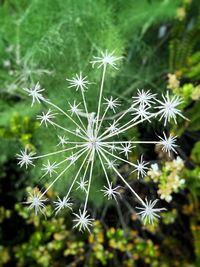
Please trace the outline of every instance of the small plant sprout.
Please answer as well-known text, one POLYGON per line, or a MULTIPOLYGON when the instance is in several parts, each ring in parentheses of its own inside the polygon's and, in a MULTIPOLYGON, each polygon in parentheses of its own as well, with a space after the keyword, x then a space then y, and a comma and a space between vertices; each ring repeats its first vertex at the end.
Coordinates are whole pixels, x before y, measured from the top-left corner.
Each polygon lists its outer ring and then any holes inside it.
POLYGON ((129 155, 138 144, 162 145, 164 151, 168 153, 175 152, 176 144, 175 145, 176 137, 169 136, 164 132, 163 137, 159 137, 159 140, 145 141, 136 140, 126 141, 121 137, 129 130, 144 122, 151 122, 152 119, 158 119, 164 123, 164 126, 172 120, 176 123, 178 115, 184 118, 177 106, 183 102, 180 98, 175 96, 171 96, 168 91, 160 100, 158 96, 149 90, 137 90, 136 95, 133 96, 131 106, 123 112, 116 113, 118 108, 123 104, 117 98, 104 96, 104 85, 106 77, 106 72, 108 68, 118 69, 118 62, 123 57, 117 57, 112 53, 105 51, 91 61, 93 67, 102 68, 102 77, 100 82, 99 95, 96 110, 90 110, 86 100, 87 92, 93 84, 81 73, 75 75, 72 79, 67 78, 70 90, 75 89, 74 94, 80 94, 82 98, 81 103, 74 101, 67 106, 68 102, 66 98, 66 110, 62 109, 43 96, 44 91, 38 82, 32 89, 24 89, 32 99, 32 105, 37 102, 45 104, 49 109, 37 117, 44 126, 50 126, 59 132, 58 138, 57 149, 43 155, 35 155, 26 149, 17 155, 20 167, 27 167, 33 165, 33 162, 40 159, 48 159, 47 163, 43 165, 44 175, 52 175, 50 185, 38 195, 33 195, 31 200, 26 202, 30 208, 34 208, 36 213, 45 209, 44 201, 44 197, 48 190, 52 188, 57 181, 65 177, 65 173, 73 166, 76 171, 70 173, 73 177, 70 187, 68 188, 64 198, 59 197, 54 202, 56 215, 61 210, 65 208, 71 209, 72 204, 70 200, 73 190, 82 190, 85 196, 84 202, 80 208, 78 213, 74 213, 75 217, 74 222, 74 228, 78 228, 81 231, 88 230, 92 225, 92 220, 88 212, 88 204, 91 186, 94 175, 94 169, 100 165, 104 174, 105 184, 103 189, 99 189, 106 198, 116 200, 119 195, 118 188, 120 186, 114 185, 110 177, 110 171, 130 190, 134 197, 142 206, 139 213, 144 221, 153 222, 155 218, 159 217, 158 213, 166 209, 163 208, 154 208, 157 200, 144 201, 126 180, 120 172, 117 166, 123 163, 128 164, 138 178, 142 178, 147 174, 148 168, 148 163, 143 160, 143 156, 135 162, 129 161, 129 155), (60 157, 60 162, 53 162, 53 156, 56 155, 60 157), (114 120, 109 120, 111 113, 112 117, 114 112, 114 120), (68 128, 68 120, 73 127, 68 128), (59 166, 64 168, 56 168, 59 166))

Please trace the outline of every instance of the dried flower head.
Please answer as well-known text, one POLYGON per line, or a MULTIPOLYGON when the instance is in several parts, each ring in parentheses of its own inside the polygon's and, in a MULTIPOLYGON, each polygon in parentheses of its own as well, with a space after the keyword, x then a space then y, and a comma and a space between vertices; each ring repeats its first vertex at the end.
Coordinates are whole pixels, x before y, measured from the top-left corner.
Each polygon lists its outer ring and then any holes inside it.
POLYGON ((34 88, 25 90, 32 99, 32 104, 43 102, 43 103, 52 108, 36 117, 47 126, 53 126, 53 129, 58 129, 64 133, 58 136, 57 150, 44 155, 34 156, 26 150, 17 155, 21 167, 26 166, 33 165, 33 160, 44 158, 50 159, 54 154, 63 155, 71 151, 72 154, 59 162, 48 161, 43 167, 45 174, 53 177, 52 181, 44 191, 39 195, 32 196, 32 200, 25 202, 35 209, 36 213, 45 207, 43 197, 54 184, 65 175, 66 171, 76 164, 80 158, 81 163, 74 175, 73 180, 63 199, 59 198, 54 202, 56 214, 65 207, 71 209, 72 204, 70 200, 73 189, 82 190, 85 195, 85 200, 78 213, 74 213, 75 217, 74 221, 75 223, 74 227, 80 230, 88 230, 93 221, 87 211, 91 185, 94 169, 94 165, 97 159, 100 163, 105 176, 105 185, 103 190, 102 188, 103 195, 109 199, 116 198, 119 194, 118 190, 119 186, 114 186, 109 175, 111 169, 115 174, 125 185, 132 193, 137 200, 143 206, 140 213, 145 222, 148 221, 152 222, 158 216, 157 213, 165 209, 162 208, 158 209, 153 208, 158 200, 143 201, 138 194, 129 184, 117 168, 118 162, 129 164, 137 175, 138 179, 144 177, 148 170, 148 163, 143 160, 143 156, 134 163, 129 160, 129 155, 137 144, 161 144, 166 152, 175 151, 175 137, 168 137, 164 132, 164 137, 160 137, 160 140, 146 141, 125 141, 121 136, 129 130, 144 122, 150 122, 154 117, 164 121, 164 127, 172 118, 176 124, 177 116, 184 117, 178 107, 182 102, 181 98, 174 96, 170 96, 168 92, 159 99, 157 95, 148 90, 147 91, 138 89, 129 108, 123 112, 115 114, 115 120, 109 122, 107 116, 108 112, 115 112, 122 103, 117 99, 112 97, 103 97, 103 91, 107 68, 110 67, 117 69, 117 63, 123 57, 117 57, 107 51, 91 61, 93 67, 97 66, 102 69, 102 78, 100 84, 99 96, 96 111, 90 111, 86 101, 86 96, 89 85, 92 85, 82 73, 76 75, 71 79, 67 79, 70 87, 82 95, 82 103, 69 103, 70 110, 66 111, 62 109, 50 101, 43 95, 44 91, 38 82, 34 88), (56 120, 60 115, 64 116, 74 125, 74 129, 68 128, 65 120, 62 126, 56 120), (124 118, 129 115, 129 120, 124 123, 124 118), (60 165, 64 166, 62 172, 58 167, 60 165))

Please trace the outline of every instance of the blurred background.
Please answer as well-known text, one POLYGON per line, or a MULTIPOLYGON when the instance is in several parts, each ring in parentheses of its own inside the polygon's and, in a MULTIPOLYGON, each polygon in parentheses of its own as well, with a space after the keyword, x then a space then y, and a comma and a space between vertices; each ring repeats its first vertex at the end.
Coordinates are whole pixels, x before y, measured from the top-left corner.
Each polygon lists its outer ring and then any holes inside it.
MULTIPOLYGON (((200 0, 108 0, 0 0, 0 7, 0 223, 0 266, 41 267, 83 266, 170 267, 176 266, 187 267, 200 266, 200 219, 199 208, 200 186, 200 29, 200 0), (81 234, 72 228, 72 215, 66 211, 55 217, 49 205, 46 219, 42 216, 36 216, 22 204, 30 188, 47 186, 49 179, 38 181, 41 174, 40 166, 28 170, 20 169, 15 156, 22 148, 26 147, 41 154, 48 151, 48 148, 57 142, 57 137, 52 131, 48 131, 36 121, 36 115, 42 112, 42 105, 35 105, 30 109, 30 100, 22 89, 29 88, 39 81, 46 90, 47 97, 62 108, 75 97, 75 91, 67 88, 66 77, 70 77, 82 70, 93 81, 99 84, 100 72, 91 68, 90 59, 104 49, 125 56, 118 71, 110 71, 107 76, 105 92, 124 100, 125 105, 130 103, 130 98, 137 92, 137 88, 151 89, 155 93, 163 94, 168 90, 183 98, 184 102, 181 106, 182 111, 191 121, 178 120, 178 125, 171 123, 168 132, 178 135, 178 155, 173 155, 171 159, 157 146, 140 146, 131 153, 130 159, 134 161, 143 153, 145 159, 154 165, 143 180, 138 180, 130 171, 126 164, 122 164, 119 169, 128 182, 133 186, 142 198, 147 195, 153 198, 161 198, 161 204, 168 209, 154 225, 143 225, 136 215, 135 204, 132 196, 127 189, 123 188, 122 197, 117 203, 103 200, 96 192, 101 184, 103 174, 97 169, 95 173, 96 187, 91 195, 89 205, 96 219, 92 231, 81 234)), ((133 135, 142 140, 153 140, 156 134, 162 133, 162 126, 157 121, 130 130, 124 137, 128 141, 133 135)), ((90 111, 94 108, 98 90, 88 90, 87 101, 90 111)), ((64 186, 62 181, 48 193, 49 197, 61 194, 64 186)), ((81 196, 77 195, 77 203, 81 203, 81 196)), ((117 181, 117 177, 113 175, 113 180, 117 181)))

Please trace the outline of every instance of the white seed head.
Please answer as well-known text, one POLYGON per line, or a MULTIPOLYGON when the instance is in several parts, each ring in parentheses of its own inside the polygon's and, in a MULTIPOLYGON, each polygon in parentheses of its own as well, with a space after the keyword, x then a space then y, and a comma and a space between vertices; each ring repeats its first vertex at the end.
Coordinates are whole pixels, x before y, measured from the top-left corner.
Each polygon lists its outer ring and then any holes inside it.
POLYGON ((119 186, 113 187, 110 175, 110 170, 112 170, 112 174, 126 186, 143 206, 140 213, 145 221, 153 222, 162 209, 158 209, 154 208, 157 201, 144 202, 137 193, 130 185, 121 173, 115 162, 119 164, 125 163, 134 168, 133 172, 137 172, 137 178, 146 176, 148 168, 148 163, 143 160, 143 156, 135 162, 131 162, 128 158, 134 147, 138 144, 162 144, 164 152, 175 151, 176 145, 175 146, 176 137, 171 136, 167 138, 166 135, 158 141, 148 141, 138 140, 124 141, 125 137, 130 136, 131 130, 141 123, 146 122, 151 123, 151 119, 159 118, 164 120, 164 126, 172 119, 176 122, 177 115, 184 118, 177 106, 183 102, 178 96, 170 96, 168 92, 162 96, 162 100, 158 100, 156 94, 153 94, 150 90, 138 89, 130 106, 125 108, 120 112, 110 116, 110 111, 114 112, 123 104, 120 100, 111 96, 105 98, 104 93, 104 86, 106 78, 106 71, 109 66, 117 70, 117 64, 122 57, 115 56, 113 52, 109 53, 106 51, 91 61, 93 67, 103 68, 98 99, 92 101, 97 102, 97 108, 91 111, 87 101, 87 93, 86 91, 91 83, 87 81, 87 76, 83 76, 81 72, 77 74, 71 79, 66 79, 69 83, 69 88, 76 89, 82 98, 81 102, 74 101, 70 103, 67 112, 42 96, 43 90, 38 82, 32 89, 24 89, 32 99, 32 105, 36 102, 42 102, 49 107, 48 111, 36 116, 40 123, 50 127, 58 134, 58 144, 47 154, 36 156, 33 153, 26 150, 17 155, 20 167, 33 165, 33 160, 38 159, 46 159, 47 164, 43 164, 42 170, 45 172, 43 176, 48 174, 53 177, 45 190, 41 195, 34 193, 31 197, 30 201, 25 202, 37 213, 45 208, 45 200, 41 197, 52 188, 57 181, 63 179, 63 184, 65 181, 65 175, 67 171, 72 177, 71 184, 68 189, 64 198, 59 198, 54 202, 56 214, 65 208, 71 209, 72 204, 70 198, 74 188, 82 190, 85 196, 83 209, 80 209, 78 213, 75 213, 74 228, 78 228, 80 231, 89 230, 93 220, 87 213, 89 196, 91 187, 94 181, 94 169, 100 166, 105 176, 107 183, 103 186, 102 193, 109 199, 116 199, 120 194, 118 190, 119 186), (57 154, 56 163, 52 158, 57 154), (57 117, 59 115, 58 123, 54 122, 57 117), (51 108, 56 112, 51 112, 51 108))

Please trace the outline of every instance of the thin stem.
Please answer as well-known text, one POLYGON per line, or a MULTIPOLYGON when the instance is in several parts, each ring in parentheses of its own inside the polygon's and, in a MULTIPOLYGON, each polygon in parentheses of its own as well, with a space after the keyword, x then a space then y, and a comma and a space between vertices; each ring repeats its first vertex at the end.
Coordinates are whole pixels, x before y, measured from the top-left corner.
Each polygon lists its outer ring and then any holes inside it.
POLYGON ((107 67, 106 63, 103 68, 103 71, 101 83, 100 92, 98 106, 96 121, 95 133, 96 132, 97 134, 98 124, 99 119, 101 104, 102 96, 104 84, 106 69, 106 65, 107 67))
MULTIPOLYGON (((85 179, 88 169, 90 162, 90 160, 88 160, 84 173, 82 179, 83 177, 83 181, 85 181, 85 179)), ((90 155, 91 157, 91 154, 90 155)))
MULTIPOLYGON (((112 146, 111 145, 102 143, 101 146, 109 148, 111 148, 112 150, 112 146)), ((123 148, 121 147, 116 147, 115 145, 115 149, 118 150, 123 150, 123 148)))
POLYGON ((109 142, 101 142, 102 145, 106 144, 104 145, 111 144, 119 144, 123 143, 124 144, 128 143, 133 144, 156 144, 160 142, 158 141, 113 141, 109 142))
POLYGON ((59 174, 54 180, 41 195, 40 198, 41 199, 45 194, 54 184, 70 167, 87 151, 87 149, 83 148, 85 149, 83 149, 77 153, 80 153, 75 160, 76 161, 73 161, 59 174))
POLYGON ((126 127, 125 126, 133 121, 134 120, 132 120, 120 128, 119 129, 119 130, 114 133, 108 135, 101 139, 102 140, 104 140, 119 134, 139 124, 140 123, 141 123, 155 116, 155 117, 161 113, 163 111, 159 111, 159 112, 151 114, 150 116, 140 120, 126 127))
POLYGON ((92 176, 94 161, 94 151, 95 151, 93 148, 91 155, 92 156, 91 163, 89 178, 88 186, 87 189, 86 198, 84 206, 84 212, 86 211, 88 199, 91 185, 92 176))
POLYGON ((46 157, 61 153, 67 151, 78 148, 86 146, 85 144, 81 145, 77 145, 66 149, 61 150, 46 154, 38 156, 32 157, 32 159, 37 159, 46 157))
POLYGON ((85 137, 79 134, 77 134, 74 132, 65 128, 54 122, 51 122, 51 124, 67 132, 73 134, 71 135, 77 136, 85 140, 87 140, 85 137))
POLYGON ((103 115, 100 121, 100 123, 97 130, 97 134, 96 135, 98 136, 99 131, 104 120, 106 114, 109 108, 108 106, 105 110, 103 115))
POLYGON ((91 151, 89 151, 81 165, 74 179, 73 180, 73 181, 67 193, 66 197, 67 199, 69 195, 78 177, 87 159, 90 152, 91 151))
POLYGON ((103 170, 105 174, 106 178, 109 188, 111 187, 111 184, 108 177, 105 167, 99 152, 98 151, 97 149, 97 153, 99 157, 103 170))
MULTIPOLYGON (((131 191, 133 193, 143 206, 146 206, 145 202, 140 198, 140 197, 132 188, 128 183, 118 171, 113 165, 112 168, 120 178, 131 191)), ((102 151, 100 150, 101 155, 103 156, 105 160, 109 163, 109 160, 108 159, 102 151)))
POLYGON ((82 96, 83 101, 85 110, 87 116, 88 122, 89 124, 89 116, 86 102, 84 92, 85 91, 81 90, 82 96))
POLYGON ((129 164, 130 165, 134 167, 136 167, 136 165, 135 164, 128 161, 124 159, 113 154, 109 152, 103 148, 101 146, 101 150, 102 150, 106 153, 110 155, 119 160, 129 164))
POLYGON ((86 131, 87 131, 85 126, 83 122, 78 113, 76 114, 82 126, 86 133, 86 131))
MULTIPOLYGON (((114 122, 116 123, 120 120, 128 113, 132 110, 133 106, 132 106, 127 110, 125 111, 127 112, 123 112, 123 114, 114 122)), ((102 135, 98 138, 101 138, 110 131, 109 130, 108 128, 103 134, 102 132, 102 135)))

